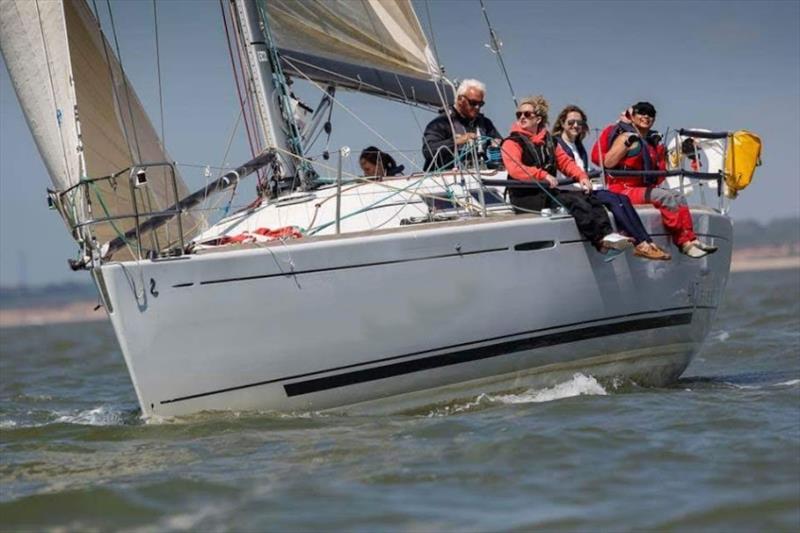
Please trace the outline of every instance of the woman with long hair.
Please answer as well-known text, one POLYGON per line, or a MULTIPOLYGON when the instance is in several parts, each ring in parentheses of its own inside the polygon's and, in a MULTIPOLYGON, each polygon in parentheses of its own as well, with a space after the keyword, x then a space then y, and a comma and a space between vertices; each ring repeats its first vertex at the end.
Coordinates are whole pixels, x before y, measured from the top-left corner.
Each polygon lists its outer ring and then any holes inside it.
MULTIPOLYGON (((596 198, 607 208, 612 212, 617 225, 621 232, 631 237, 634 241, 634 255, 655 260, 668 260, 672 257, 657 245, 653 241, 628 197, 622 194, 618 194, 604 189, 594 190, 590 193, 596 198)), ((553 128, 553 135, 558 145, 575 163, 583 171, 588 173, 591 169, 587 152, 583 144, 583 140, 589 131, 586 113, 579 107, 575 105, 568 105, 559 113, 553 128)))

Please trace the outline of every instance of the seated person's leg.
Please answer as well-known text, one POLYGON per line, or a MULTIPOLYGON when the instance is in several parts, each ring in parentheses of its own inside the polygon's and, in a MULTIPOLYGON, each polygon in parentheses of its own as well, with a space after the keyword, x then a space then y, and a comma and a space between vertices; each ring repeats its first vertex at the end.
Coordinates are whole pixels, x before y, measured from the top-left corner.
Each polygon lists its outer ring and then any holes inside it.
POLYGON ((535 191, 513 190, 509 190, 509 200, 512 205, 516 214, 528 213, 536 211, 540 211, 546 207, 548 197, 543 191, 535 191))
POLYGON ((692 221, 685 198, 680 192, 655 187, 648 190, 646 197, 650 202, 660 210, 663 224, 672 237, 673 242, 680 247, 696 238, 693 229, 692 221))
POLYGON ((563 204, 574 218, 580 233, 587 239, 599 250, 603 247, 603 238, 613 232, 610 221, 606 212, 602 205, 593 206, 589 200, 587 195, 582 192, 565 191, 561 191, 558 196, 558 200, 563 204))

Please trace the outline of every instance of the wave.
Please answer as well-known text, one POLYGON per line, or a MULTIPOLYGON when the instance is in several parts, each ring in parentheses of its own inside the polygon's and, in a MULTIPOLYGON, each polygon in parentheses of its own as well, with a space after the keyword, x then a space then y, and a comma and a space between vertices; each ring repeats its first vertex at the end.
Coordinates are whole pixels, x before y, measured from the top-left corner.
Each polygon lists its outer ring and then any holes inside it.
POLYGON ((604 387, 593 377, 585 375, 577 372, 569 381, 558 384, 551 387, 539 390, 532 389, 520 394, 513 394, 490 396, 491 401, 506 404, 535 403, 548 402, 583 395, 607 395, 608 393, 604 387))
POLYGON ((106 406, 100 406, 95 408, 78 412, 77 414, 62 414, 54 421, 57 423, 62 423, 95 426, 109 426, 126 425, 127 412, 106 406))
MULTIPOLYGON (((431 417, 451 415, 470 411, 495 405, 506 405, 549 402, 582 395, 608 395, 607 390, 593 377, 579 373, 575 373, 570 380, 542 389, 531 389, 518 394, 493 394, 483 393, 471 400, 459 402, 439 407, 428 413, 431 417)), ((620 385, 616 381, 610 385, 615 389, 620 385)))

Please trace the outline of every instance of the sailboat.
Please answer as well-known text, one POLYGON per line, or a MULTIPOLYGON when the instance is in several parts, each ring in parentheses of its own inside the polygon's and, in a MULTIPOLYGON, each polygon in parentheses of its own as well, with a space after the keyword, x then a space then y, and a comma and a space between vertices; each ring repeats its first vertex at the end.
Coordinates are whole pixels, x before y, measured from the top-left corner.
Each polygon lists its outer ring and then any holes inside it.
MULTIPOLYGON (((72 267, 90 272, 119 342, 144 417, 177 416, 208 410, 322 411, 327 410, 400 411, 481 393, 518 389, 581 372, 602 379, 630 379, 641 385, 664 385, 678 378, 701 348, 710 329, 729 276, 733 225, 725 210, 725 168, 685 170, 681 156, 672 172, 683 188, 686 178, 702 179, 718 206, 692 206, 695 229, 720 251, 698 260, 679 255, 668 262, 649 262, 627 255, 607 263, 579 234, 572 218, 562 212, 515 215, 504 199, 505 171, 485 167, 477 156, 448 171, 415 173, 372 181, 343 175, 344 150, 334 151, 332 164, 307 157, 309 142, 323 128, 340 91, 353 91, 433 110, 453 100, 453 85, 443 74, 409 0, 225 0, 236 57, 242 68, 243 110, 253 129, 254 157, 190 194, 159 138, 99 21, 85 0, 0 0, 0 46, 24 113, 54 185, 47 195, 80 248, 72 267), (248 175, 254 175, 258 196, 250 205, 215 222, 206 219, 203 203, 240 185, 248 175), (318 88, 322 98, 315 110, 297 100, 290 87, 294 79, 318 88)), ((665 248, 669 244, 657 210, 644 206, 638 210, 648 230, 665 248)))

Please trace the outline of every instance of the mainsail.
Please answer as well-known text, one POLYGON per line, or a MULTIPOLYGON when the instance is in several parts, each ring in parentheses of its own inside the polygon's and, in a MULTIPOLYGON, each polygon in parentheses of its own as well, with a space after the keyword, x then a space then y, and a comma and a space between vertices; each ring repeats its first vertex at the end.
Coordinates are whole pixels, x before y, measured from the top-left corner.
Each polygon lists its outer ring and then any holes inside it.
POLYGON ((300 2, 293 0, 268 0, 265 5, 271 34, 280 52, 284 72, 301 78, 305 76, 318 82, 412 103, 441 107, 442 99, 437 83, 440 79, 440 72, 413 8, 409 0, 307 0, 300 2))
MULTIPOLYGON (((101 246, 135 228, 135 219, 123 217, 134 213, 133 197, 139 212, 157 212, 165 209, 176 201, 168 167, 147 168, 147 185, 131 190, 127 173, 114 180, 86 181, 117 173, 135 165, 170 161, 143 107, 85 0, 46 1, 42 0, 0 0, 0 46, 22 108, 57 191, 64 191, 80 183, 85 184, 66 199, 71 205, 65 214, 71 224, 86 222, 91 219, 124 216, 92 227, 93 236, 101 246)), ((177 226, 171 223, 142 237, 142 247, 155 252, 167 249, 179 241, 177 226)), ((195 215, 183 215, 184 232, 191 231, 204 221, 195 215)), ((131 259, 132 248, 122 248, 112 257, 116 260, 131 259)), ((176 174, 178 196, 186 196, 187 188, 176 174)))

